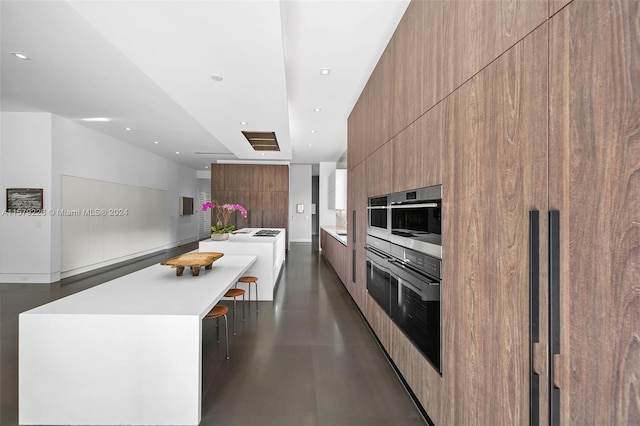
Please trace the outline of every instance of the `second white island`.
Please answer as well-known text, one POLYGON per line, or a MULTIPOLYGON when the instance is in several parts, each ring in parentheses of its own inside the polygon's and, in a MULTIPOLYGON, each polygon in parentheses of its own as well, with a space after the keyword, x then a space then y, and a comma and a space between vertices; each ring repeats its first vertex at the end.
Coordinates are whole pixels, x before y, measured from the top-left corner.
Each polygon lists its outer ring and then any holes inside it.
MULTIPOLYGON (((280 272, 285 260, 286 238, 286 230, 282 228, 244 228, 229 236, 228 240, 224 241, 204 240, 199 243, 199 251, 210 251, 221 252, 225 254, 234 254, 257 255, 257 260, 245 274, 255 276, 259 279, 258 284, 258 300, 265 301, 273 301, 280 272)), ((238 287, 248 291, 247 284, 239 283, 238 287)), ((252 286, 252 294, 256 286, 252 286)))

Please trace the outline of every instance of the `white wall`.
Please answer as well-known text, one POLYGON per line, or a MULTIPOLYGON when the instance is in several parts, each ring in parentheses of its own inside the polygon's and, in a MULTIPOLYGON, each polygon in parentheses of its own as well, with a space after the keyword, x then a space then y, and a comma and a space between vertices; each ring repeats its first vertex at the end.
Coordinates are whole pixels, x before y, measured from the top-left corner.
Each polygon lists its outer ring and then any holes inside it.
POLYGON ((297 165, 293 164, 290 166, 289 193, 290 206, 289 210, 291 217, 289 235, 290 242, 312 242, 312 236, 311 203, 312 199, 312 165, 297 165), (297 204, 304 204, 304 213, 296 213, 296 208, 297 204))
MULTIPOLYGON (((179 217, 178 196, 188 196, 198 200, 198 187, 196 171, 154 154, 105 135, 98 133, 78 124, 48 113, 23 113, 3 112, 0 148, 0 188, 3 198, 6 187, 25 187, 44 188, 44 209, 61 209, 61 187, 62 175, 167 191, 167 202, 163 212, 151 208, 148 215, 164 215, 167 222, 165 244, 161 247, 148 247, 140 251, 138 255, 190 241, 196 241, 198 237, 197 215, 179 217)), ((0 218, 0 282, 53 282, 60 276, 62 231, 59 218, 48 215, 39 217, 9 217, 5 215, 0 218), (26 254, 37 261, 25 261, 26 254)), ((120 258, 86 266, 91 269, 125 259, 120 258)))
POLYGON ((336 215, 335 208, 331 207, 336 204, 329 201, 329 194, 331 193, 335 194, 335 188, 331 192, 330 183, 332 174, 335 174, 336 166, 335 162, 321 162, 319 165, 319 204, 318 208, 319 218, 319 227, 328 226, 332 227, 336 225, 336 215))
POLYGON ((51 249, 52 229, 52 221, 48 215, 16 216, 6 213, 6 188, 43 188, 44 210, 51 208, 52 200, 51 126, 52 115, 48 113, 24 113, 2 112, 0 135, 0 198, 2 198, 2 213, 0 217, 0 282, 50 282, 58 280, 59 274, 52 265, 51 249))

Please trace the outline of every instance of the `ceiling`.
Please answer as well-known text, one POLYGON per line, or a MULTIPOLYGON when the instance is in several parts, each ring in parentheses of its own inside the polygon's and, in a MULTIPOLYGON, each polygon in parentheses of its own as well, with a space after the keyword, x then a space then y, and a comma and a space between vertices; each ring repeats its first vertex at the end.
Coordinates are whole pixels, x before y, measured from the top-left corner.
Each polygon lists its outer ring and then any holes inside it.
POLYGON ((1 57, 0 106, 3 111, 46 111, 198 170, 218 161, 314 163, 338 160, 346 149, 347 117, 410 1, 406 0, 306 0, 164 1, 126 0, 42 1, 2 0, 0 4, 1 34, 1 57), (241 131, 275 131, 281 152, 254 152, 241 131), (107 117, 109 122, 82 122, 82 118, 107 117), (13 56, 16 51, 27 55, 28 61, 13 56), (320 68, 330 68, 330 75, 321 75, 320 68))

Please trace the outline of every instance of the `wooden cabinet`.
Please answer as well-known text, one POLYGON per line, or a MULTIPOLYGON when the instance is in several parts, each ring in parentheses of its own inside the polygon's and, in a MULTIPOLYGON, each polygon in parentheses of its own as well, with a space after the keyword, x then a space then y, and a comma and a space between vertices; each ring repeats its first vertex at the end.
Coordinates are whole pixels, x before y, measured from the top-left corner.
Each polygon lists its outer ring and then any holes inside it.
POLYGON ((364 249, 367 224, 367 176, 365 163, 361 163, 349 172, 347 181, 348 191, 347 207, 348 247, 350 251, 349 256, 350 263, 349 268, 350 274, 347 287, 356 303, 363 312, 365 308, 365 302, 366 286, 365 279, 366 275, 365 254, 364 249))
POLYGON ((442 125, 443 115, 443 105, 447 104, 447 100, 437 105, 393 138, 391 143, 392 157, 392 165, 391 169, 392 183, 391 192, 442 184, 442 148, 444 135, 442 125))
POLYGON ((320 242, 323 255, 332 266, 334 270, 344 285, 347 287, 348 279, 348 263, 350 258, 348 255, 348 248, 343 244, 323 229, 321 229, 320 242))
POLYGON ((240 204, 247 209, 248 217, 244 219, 238 212, 234 213, 229 222, 235 224, 237 228, 245 227, 288 228, 288 210, 289 166, 273 165, 229 164, 212 164, 211 168, 212 178, 212 199, 224 203, 235 203, 240 204))
POLYGON ((370 84, 385 94, 373 108, 394 126, 380 147, 372 146, 359 130, 367 126, 349 128, 349 150, 361 156, 349 163, 348 214, 356 213, 355 273, 350 292, 435 425, 529 425, 530 416, 538 416, 540 425, 551 425, 557 412, 560 425, 640 425, 638 382, 640 375, 640 313, 638 248, 640 244, 640 150, 638 142, 638 88, 640 40, 637 36, 640 2, 627 0, 534 2, 521 0, 487 1, 464 0, 413 4, 377 66, 370 84), (367 197, 439 183, 443 184, 443 361, 441 377, 379 309, 367 293, 364 246, 367 197), (422 92, 422 110, 412 122, 414 95, 404 91, 415 70, 402 70, 403 55, 414 50, 414 34, 422 38, 422 63, 411 58, 403 65, 422 68, 422 82, 413 87, 422 92), (559 298, 549 291, 551 257, 549 211, 559 211, 559 298), (529 265, 529 213, 532 209, 540 212, 538 268, 529 265), (539 340, 531 344, 530 296, 538 299, 539 340), (531 370, 539 377, 540 400, 530 400, 531 370), (530 295, 528 274, 537 271, 540 288, 530 295), (554 355, 549 347, 557 329, 561 353, 554 355), (414 13, 422 7, 422 29, 403 28, 416 24, 414 13), (559 321, 548 311, 559 300, 559 321), (389 52, 394 52, 395 65, 390 67, 389 52), (559 392, 559 405, 551 397, 559 392))
POLYGON ((546 1, 513 0, 491 1, 462 0, 443 3, 444 40, 443 65, 440 69, 446 79, 444 85, 450 92, 470 78, 524 37, 547 19, 548 5, 546 1))
POLYGON ((422 56, 424 39, 422 35, 424 28, 422 24, 424 2, 420 1, 415 1, 410 3, 394 35, 393 48, 394 59, 393 64, 392 109, 392 135, 396 135, 423 113, 423 78, 422 74, 424 57, 422 56))
POLYGON ((550 90, 551 112, 549 170, 550 182, 550 209, 560 211, 559 287, 560 316, 559 325, 560 353, 552 357, 555 370, 555 381, 560 393, 560 424, 591 425, 640 425, 640 298, 639 294, 640 272, 640 143, 639 128, 640 106, 638 85, 640 73, 640 41, 638 37, 640 4, 636 1, 584 2, 573 1, 551 19, 550 90))
POLYGON ((538 94, 547 92, 546 41, 546 27, 533 33, 457 90, 449 99, 445 115, 445 136, 443 198, 443 291, 442 319, 445 326, 443 332, 443 375, 447 404, 441 407, 442 424, 502 424, 525 425, 529 418, 529 359, 528 210, 547 210, 546 171, 547 145, 546 134, 538 129, 546 128, 547 98, 538 94))
POLYGON ((367 184, 367 196, 386 194, 392 192, 392 181, 393 147, 391 143, 384 145, 367 158, 366 162, 367 184))

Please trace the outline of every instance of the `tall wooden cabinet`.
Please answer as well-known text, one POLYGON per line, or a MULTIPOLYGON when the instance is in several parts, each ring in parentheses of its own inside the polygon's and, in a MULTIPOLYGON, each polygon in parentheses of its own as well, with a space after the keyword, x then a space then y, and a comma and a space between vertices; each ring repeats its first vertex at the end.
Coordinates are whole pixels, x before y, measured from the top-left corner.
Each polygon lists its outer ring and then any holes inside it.
POLYGON ((444 324, 443 377, 446 404, 441 407, 442 424, 527 424, 529 413, 529 339, 528 230, 529 210, 547 210, 547 136, 538 129, 547 127, 547 98, 539 93, 547 93, 546 26, 543 26, 508 51, 451 95, 446 105, 444 128, 443 233, 443 283, 442 320, 444 324))
POLYGON ((549 170, 550 209, 558 210, 560 215, 559 290, 561 308, 559 322, 559 354, 552 356, 556 372, 555 381, 560 393, 559 415, 562 424, 591 425, 640 425, 640 61, 640 3, 636 1, 580 2, 574 1, 552 18, 550 28, 550 88, 551 112, 549 170))
POLYGON ((412 2, 367 85, 393 91, 385 97, 366 89, 349 118, 349 214, 356 214, 355 228, 359 241, 353 249, 355 278, 348 286, 358 305, 435 425, 639 425, 640 421, 640 100, 640 2, 633 0, 584 1, 551 0, 536 2, 513 0, 480 2, 464 0, 455 2, 412 2), (364 242, 367 197, 439 183, 443 184, 443 223, 442 376, 437 373, 394 324, 382 314, 366 292, 364 242), (382 144, 360 132, 382 124, 392 126, 382 144), (531 211, 539 213, 538 230, 530 226, 531 211), (421 70, 387 66, 390 55, 398 63, 421 70), (422 28, 413 28, 422 10, 422 28), (423 49, 421 60, 403 57, 418 54, 423 49), (379 124, 362 122, 375 116, 379 124), (422 75, 422 81, 415 84, 415 75, 422 75), (420 96, 422 108, 414 109, 420 96), (409 86, 422 93, 410 93, 409 86))

